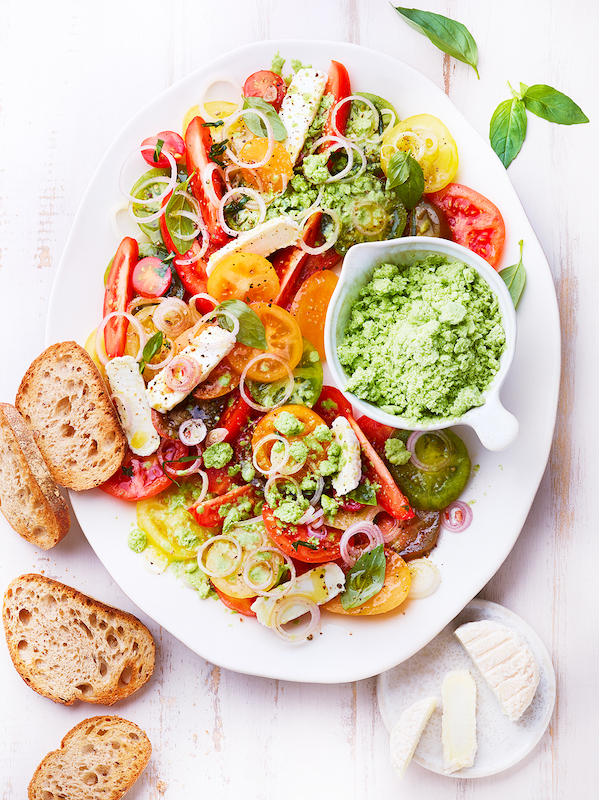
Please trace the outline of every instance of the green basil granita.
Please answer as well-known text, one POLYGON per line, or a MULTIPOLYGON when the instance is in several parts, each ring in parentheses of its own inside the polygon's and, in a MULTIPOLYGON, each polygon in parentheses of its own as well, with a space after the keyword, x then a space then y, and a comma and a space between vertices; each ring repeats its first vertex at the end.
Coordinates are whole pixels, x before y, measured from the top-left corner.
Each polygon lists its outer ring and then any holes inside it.
POLYGON ((339 359, 349 377, 345 389, 386 412, 403 418, 416 425, 461 416, 470 409, 484 403, 483 393, 499 369, 501 355, 505 348, 505 335, 497 298, 484 279, 470 266, 442 255, 431 254, 410 266, 383 264, 375 269, 371 280, 360 292, 352 307, 349 322, 337 350, 339 359))

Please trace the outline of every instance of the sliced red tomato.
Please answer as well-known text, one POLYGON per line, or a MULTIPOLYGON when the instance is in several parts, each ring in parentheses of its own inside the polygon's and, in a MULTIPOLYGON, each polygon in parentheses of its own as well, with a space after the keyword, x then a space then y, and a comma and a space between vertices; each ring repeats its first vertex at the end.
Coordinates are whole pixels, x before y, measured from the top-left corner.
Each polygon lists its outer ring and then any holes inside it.
POLYGON ((157 257, 146 257, 137 262, 134 268, 132 278, 133 291, 144 298, 158 298, 165 294, 171 282, 172 274, 171 267, 163 262, 157 257))
POLYGON ((363 452, 370 463, 376 476, 376 481, 381 487, 377 495, 377 499, 380 505, 394 517, 400 520, 413 518, 414 514, 407 499, 400 490, 388 469, 351 414, 347 418, 359 441, 363 452))
MULTIPOLYGON (((130 501, 137 501, 155 496, 170 486, 172 482, 163 469, 156 454, 149 456, 138 456, 128 450, 122 465, 112 477, 98 488, 115 497, 130 501)), ((188 448, 180 442, 171 442, 169 446, 169 458, 182 458, 187 454, 188 448)))
POLYGON ((340 556, 339 542, 342 532, 332 528, 327 528, 327 536, 316 543, 312 539, 305 525, 282 524, 274 515, 273 510, 265 503, 262 509, 263 519, 269 536, 283 553, 299 561, 311 563, 322 563, 337 560, 340 556))
POLYGON ((337 387, 327 386, 323 386, 318 400, 313 409, 326 423, 330 427, 335 418, 339 416, 347 417, 352 415, 352 406, 337 387))
POLYGON ((205 468, 205 471, 208 477, 208 491, 220 496, 227 493, 237 486, 234 478, 228 474, 228 467, 218 468, 210 467, 212 468, 205 468))
MULTIPOLYGON (((192 296, 199 293, 206 293, 207 289, 206 261, 202 258, 197 258, 201 248, 200 244, 197 239, 192 242, 190 249, 185 254, 177 256, 173 261, 173 265, 177 272, 186 291, 192 296)), ((169 252, 177 252, 166 225, 164 213, 160 218, 160 228, 165 246, 169 252)), ((199 304, 197 309, 204 313, 199 304)), ((205 310, 212 310, 212 307, 205 310)))
POLYGON ((279 111, 287 90, 286 84, 282 77, 276 73, 266 70, 261 70, 250 75, 247 79, 243 87, 243 93, 245 97, 259 97, 272 105, 276 111, 279 111))
POLYGON ((427 194, 426 198, 440 208, 445 213, 454 241, 466 247, 479 255, 496 269, 503 250, 505 239, 505 225, 500 211, 490 200, 469 187, 455 183, 451 183, 437 192, 427 194))
MULTIPOLYGON (((103 317, 114 311, 125 312, 133 297, 132 275, 139 258, 138 242, 130 237, 125 237, 120 244, 114 257, 111 265, 105 289, 103 309, 103 317)), ((125 350, 127 329, 129 324, 124 317, 118 317, 110 320, 106 325, 104 331, 104 337, 106 353, 111 358, 122 356, 125 350)))
POLYGON ((252 485, 248 484, 243 486, 235 488, 224 494, 215 498, 196 503, 188 509, 198 524, 207 527, 215 527, 222 524, 223 518, 218 512, 223 505, 234 504, 241 499, 246 497, 251 500, 255 500, 259 497, 256 488, 252 485))
POLYGON ((200 206, 201 214, 208 231, 211 242, 223 244, 230 240, 228 236, 223 230, 218 219, 218 209, 212 203, 206 190, 204 182, 206 180, 210 182, 214 194, 219 201, 226 191, 217 169, 213 171, 208 177, 203 176, 207 166, 214 163, 208 156, 213 143, 209 128, 204 126, 204 121, 200 116, 196 116, 189 125, 185 133, 186 159, 188 175, 192 176, 190 182, 191 189, 200 206))
POLYGON ((150 166, 158 168, 170 168, 170 163, 167 157, 163 154, 166 149, 177 163, 183 160, 185 153, 185 143, 183 139, 179 134, 172 131, 162 131, 155 136, 149 137, 142 142, 142 156, 150 166), (156 161, 154 157, 159 139, 163 142, 160 155, 156 161))
POLYGON ((344 135, 346 130, 347 122, 351 109, 351 102, 345 103, 337 112, 335 116, 335 120, 332 119, 335 107, 339 101, 351 95, 351 88, 349 76, 346 67, 340 63, 332 60, 324 93, 333 97, 328 116, 323 127, 323 136, 338 135, 344 135), (333 124, 334 122, 337 130, 334 129, 333 124))
POLYGON ((239 598, 228 595, 221 591, 216 585, 212 584, 212 585, 220 600, 229 608, 246 616, 256 617, 256 613, 251 610, 251 605, 257 598, 257 596, 246 598, 239 598))
MULTIPOLYGON (((284 307, 292 301, 301 269, 308 257, 308 253, 298 246, 290 246, 276 253, 272 261, 273 266, 279 278, 280 288, 274 302, 279 305, 284 307)), ((303 238, 307 246, 313 247, 319 232, 322 216, 322 212, 317 212, 310 217, 304 229, 303 238)))
POLYGON ((362 416, 356 421, 359 426, 368 440, 379 454, 384 455, 385 442, 390 438, 395 431, 395 428, 382 424, 371 419, 366 416, 362 416))
POLYGON ((255 412, 251 408, 245 401, 238 392, 233 402, 224 412, 217 427, 226 428, 228 433, 224 441, 231 444, 236 440, 239 435, 245 428, 255 412))

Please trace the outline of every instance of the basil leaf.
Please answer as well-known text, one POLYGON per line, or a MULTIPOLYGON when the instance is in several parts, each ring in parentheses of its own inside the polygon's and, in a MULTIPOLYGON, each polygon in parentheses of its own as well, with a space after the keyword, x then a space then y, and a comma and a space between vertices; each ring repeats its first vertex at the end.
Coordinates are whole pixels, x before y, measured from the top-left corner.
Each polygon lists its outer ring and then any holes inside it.
POLYGON ((527 88, 522 97, 527 109, 538 116, 548 121, 566 125, 588 123, 588 119, 577 104, 567 96, 550 86, 539 84, 527 88))
POLYGON ((262 350, 268 350, 265 328, 257 313, 245 303, 236 299, 223 301, 216 309, 218 311, 219 308, 225 309, 239 319, 240 327, 236 337, 238 342, 250 347, 262 350))
POLYGON ((154 153, 153 158, 154 162, 158 161, 161 155, 162 149, 164 145, 164 140, 161 139, 157 139, 156 147, 154 153))
POLYGON ((374 485, 368 480, 367 480, 359 484, 357 488, 349 492, 346 496, 364 505, 377 505, 377 499, 374 485))
POLYGON ((411 209, 420 201, 424 190, 425 182, 422 168, 409 152, 399 151, 391 157, 388 167, 386 189, 395 189, 401 201, 406 208, 411 209))
POLYGON ((297 552, 299 545, 313 550, 317 550, 319 548, 316 544, 300 540, 297 540, 292 543, 292 546, 295 550, 297 552))
POLYGON ((506 284, 512 298, 515 309, 517 307, 526 283, 526 271, 524 267, 522 258, 523 248, 523 239, 519 241, 520 250, 520 259, 518 263, 514 265, 505 268, 499 272, 500 275, 506 284))
POLYGON ((139 365, 140 372, 143 372, 147 363, 159 352, 163 344, 163 333, 160 331, 156 331, 146 343, 143 349, 142 356, 139 365))
POLYGON ((210 121, 202 123, 202 127, 215 128, 220 127, 224 125, 224 120, 219 120, 215 121, 210 121))
POLYGON ((466 27, 459 22, 439 14, 420 10, 395 7, 396 11, 402 16, 409 25, 429 38, 434 45, 444 52, 460 61, 473 67, 478 78, 480 78, 477 67, 478 53, 476 42, 466 27))
POLYGON ((523 101, 515 97, 499 103, 491 119, 489 135, 491 146, 500 159, 506 169, 518 154, 526 136, 527 124, 526 109, 523 101))
MULTIPOLYGON (((273 130, 273 134, 276 141, 284 141, 287 137, 287 131, 278 114, 271 104, 258 97, 245 97, 243 107, 245 109, 252 108, 262 112, 266 117, 271 125, 273 130)), ((256 115, 249 114, 244 116, 243 120, 247 128, 256 136, 263 137, 267 136, 265 127, 261 119, 256 115)))
POLYGON ((346 582, 344 591, 340 596, 340 601, 344 609, 348 610, 360 606, 380 592, 384 584, 386 567, 386 559, 384 553, 384 548, 381 544, 362 555, 346 575, 346 582))
POLYGON ((177 212, 184 210, 193 212, 194 210, 185 195, 186 190, 187 191, 192 175, 187 180, 177 186, 167 204, 165 212, 165 223, 174 246, 178 254, 183 255, 188 252, 192 245, 191 240, 184 240, 180 238, 181 235, 187 236, 194 232, 197 226, 188 218, 183 216, 178 216, 177 212))

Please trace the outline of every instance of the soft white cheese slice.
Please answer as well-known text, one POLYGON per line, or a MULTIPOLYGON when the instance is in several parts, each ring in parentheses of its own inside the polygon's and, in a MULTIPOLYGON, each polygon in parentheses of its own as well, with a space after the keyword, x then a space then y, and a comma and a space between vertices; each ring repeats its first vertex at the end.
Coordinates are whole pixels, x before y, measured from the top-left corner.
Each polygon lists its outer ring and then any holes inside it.
POLYGON ((160 438, 152 423, 151 410, 147 399, 144 380, 140 372, 139 365, 131 355, 111 359, 106 365, 105 369, 121 425, 131 449, 136 455, 147 456, 156 451, 160 443, 160 438))
POLYGON ((284 143, 294 165, 303 147, 309 129, 317 112, 327 81, 327 74, 308 68, 301 68, 293 77, 283 101, 279 114, 287 132, 287 137, 284 143))
POLYGON ((539 682, 539 670, 531 651, 519 635, 509 627, 491 620, 482 620, 463 624, 454 632, 500 703, 503 712, 509 719, 514 721, 520 718, 532 701, 539 682))
POLYGON ((362 472, 361 461, 361 450, 359 440, 345 417, 338 417, 332 422, 333 439, 342 449, 340 462, 341 468, 338 474, 332 480, 333 487, 338 495, 345 495, 359 486, 362 472))
POLYGON ((436 697, 428 697, 415 702, 404 711, 391 732, 390 739, 390 745, 391 763, 400 779, 402 778, 408 765, 412 758, 422 733, 432 713, 436 707, 437 701, 436 697))
POLYGON ((161 412, 169 411, 188 396, 195 386, 205 380, 211 372, 232 349, 236 340, 233 334, 217 326, 212 326, 205 329, 197 336, 191 339, 190 344, 178 354, 191 357, 198 363, 201 369, 200 376, 196 384, 185 391, 175 391, 168 387, 165 376, 166 367, 159 372, 148 385, 146 392, 150 407, 161 412))
MULTIPOLYGON (((292 589, 282 597, 291 597, 295 595, 309 598, 318 605, 322 604, 335 597, 345 588, 345 575, 339 566, 334 563, 329 563, 316 567, 297 577, 292 589)), ((277 602, 282 598, 274 595, 269 597, 260 597, 254 601, 251 608, 256 614, 259 622, 268 627, 273 627, 273 615, 277 602)), ((306 613, 306 606, 298 602, 297 604, 290 604, 281 615, 280 623, 284 624, 301 616, 306 613)), ((282 584, 282 590, 288 584, 282 584)))
POLYGON ((286 216, 281 216, 262 223, 254 228, 241 234, 234 240, 230 242, 210 256, 206 270, 209 276, 216 266, 232 254, 240 252, 260 255, 265 257, 278 250, 293 244, 299 239, 300 231, 298 223, 286 216))
POLYGON ((476 729, 476 683, 468 670, 457 670, 447 674, 442 685, 442 737, 444 772, 450 774, 456 771, 473 765, 477 748, 476 729))

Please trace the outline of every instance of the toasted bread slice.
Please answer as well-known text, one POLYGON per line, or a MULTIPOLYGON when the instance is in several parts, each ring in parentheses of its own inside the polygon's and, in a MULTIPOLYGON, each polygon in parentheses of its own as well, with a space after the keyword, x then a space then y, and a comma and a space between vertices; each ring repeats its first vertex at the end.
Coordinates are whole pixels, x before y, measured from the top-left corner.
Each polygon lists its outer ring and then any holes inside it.
POLYGON ((104 604, 68 586, 38 574, 25 574, 12 581, 4 595, 3 620, 7 644, 14 666, 23 679, 34 691, 59 703, 70 705, 77 699, 87 702, 110 705, 131 695, 149 679, 154 669, 155 647, 150 631, 133 615, 104 604))
POLYGON ((123 460, 126 450, 126 440, 98 369, 86 351, 74 342, 63 342, 49 346, 29 367, 19 387, 15 405, 33 431, 35 439, 53 477, 58 484, 74 490, 90 489, 100 485, 116 472, 123 460))
POLYGON ((0 509, 13 529, 30 542, 46 550, 57 544, 69 531, 70 519, 67 505, 49 471, 30 430, 25 424, 21 416, 11 404, 0 403, 0 509))
POLYGON ((72 800, 119 800, 137 780, 149 762, 152 750, 150 741, 144 731, 132 722, 116 716, 96 716, 84 720, 68 732, 61 742, 60 749, 48 753, 38 767, 28 787, 28 800, 58 800, 63 797, 72 800))

